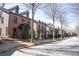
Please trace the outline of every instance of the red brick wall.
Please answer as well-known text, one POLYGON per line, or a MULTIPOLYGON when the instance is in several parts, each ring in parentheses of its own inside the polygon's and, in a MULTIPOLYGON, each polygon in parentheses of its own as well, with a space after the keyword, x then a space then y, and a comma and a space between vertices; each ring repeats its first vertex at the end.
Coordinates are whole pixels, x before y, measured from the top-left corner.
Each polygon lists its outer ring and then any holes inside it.
MULTIPOLYGON (((29 20, 24 17, 20 16, 19 16, 13 13, 10 13, 9 16, 9 35, 13 35, 13 29, 18 27, 20 24, 25 23, 29 22, 26 20, 29 20), (13 19, 14 21, 13 16, 16 16, 17 18, 17 23, 14 23, 13 19), (21 18, 22 20, 23 18, 24 22, 22 22, 21 18)), ((18 29, 17 28, 17 33, 16 37, 20 37, 19 36, 18 34, 22 34, 19 32, 22 32, 18 29)))

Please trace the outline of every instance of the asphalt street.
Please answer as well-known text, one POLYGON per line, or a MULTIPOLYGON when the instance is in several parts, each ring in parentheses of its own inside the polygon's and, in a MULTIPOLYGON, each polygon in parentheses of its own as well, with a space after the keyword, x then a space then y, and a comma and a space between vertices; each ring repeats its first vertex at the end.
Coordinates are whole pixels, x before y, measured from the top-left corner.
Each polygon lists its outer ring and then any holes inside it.
POLYGON ((79 56, 79 37, 71 37, 64 40, 55 42, 53 42, 49 43, 36 46, 31 47, 29 48, 25 48, 14 51, 8 51, 2 52, 1 51, 0 56, 79 56))

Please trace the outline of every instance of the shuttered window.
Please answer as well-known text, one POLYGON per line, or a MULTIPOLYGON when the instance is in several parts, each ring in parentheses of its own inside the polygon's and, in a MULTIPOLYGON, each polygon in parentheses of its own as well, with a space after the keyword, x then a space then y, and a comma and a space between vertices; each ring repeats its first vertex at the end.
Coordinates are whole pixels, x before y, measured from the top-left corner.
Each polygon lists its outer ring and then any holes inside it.
POLYGON ((1 34, 2 29, 0 27, 0 36, 1 34))
POLYGON ((13 19, 14 23, 17 23, 17 17, 15 16, 13 16, 13 19))

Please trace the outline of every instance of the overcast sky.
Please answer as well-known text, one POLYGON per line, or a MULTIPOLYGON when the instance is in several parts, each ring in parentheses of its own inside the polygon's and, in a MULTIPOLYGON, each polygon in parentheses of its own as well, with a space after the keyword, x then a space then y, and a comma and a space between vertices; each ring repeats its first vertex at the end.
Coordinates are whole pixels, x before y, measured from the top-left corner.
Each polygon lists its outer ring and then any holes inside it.
MULTIPOLYGON (((71 30, 72 32, 74 30, 76 25, 77 25, 78 21, 78 20, 75 15, 72 11, 73 9, 72 10, 73 6, 70 5, 72 4, 61 4, 62 10, 63 12, 63 9, 66 14, 65 16, 67 18, 65 19, 67 23, 66 22, 67 28, 67 29, 71 30), (72 29, 73 29, 73 30, 72 30, 72 29)), ((49 17, 44 13, 45 12, 40 9, 38 9, 35 15, 35 20, 39 20, 43 21, 47 23, 52 23, 51 19, 47 18, 49 17)), ((13 4, 9 3, 11 4, 6 4, 5 7, 6 8, 8 9, 16 5, 19 5, 20 9, 20 12, 24 11, 26 8, 23 4, 13 4)), ((57 26, 61 26, 60 25, 57 21, 56 24, 57 26)), ((31 14, 30 12, 30 16, 31 18, 31 14)))

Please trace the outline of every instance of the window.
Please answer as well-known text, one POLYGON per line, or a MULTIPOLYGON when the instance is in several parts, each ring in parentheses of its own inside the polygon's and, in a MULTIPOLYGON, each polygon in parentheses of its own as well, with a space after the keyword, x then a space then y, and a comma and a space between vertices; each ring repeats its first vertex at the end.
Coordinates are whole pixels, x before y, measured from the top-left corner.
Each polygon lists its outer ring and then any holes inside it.
POLYGON ((39 30, 40 29, 40 25, 38 25, 39 30))
POLYGON ((6 27, 6 35, 8 35, 8 27, 6 27))
POLYGON ((23 22, 26 20, 22 19, 20 20, 23 22))
POLYGON ((3 24, 4 22, 4 20, 2 16, 0 19, 0 23, 3 24))
POLYGON ((1 31, 2 31, 0 27, 0 34, 1 36, 1 31))
POLYGON ((13 16, 13 19, 14 23, 17 23, 17 17, 15 16, 13 16))
POLYGON ((43 25, 42 28, 43 30, 43 25))

